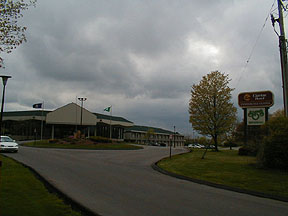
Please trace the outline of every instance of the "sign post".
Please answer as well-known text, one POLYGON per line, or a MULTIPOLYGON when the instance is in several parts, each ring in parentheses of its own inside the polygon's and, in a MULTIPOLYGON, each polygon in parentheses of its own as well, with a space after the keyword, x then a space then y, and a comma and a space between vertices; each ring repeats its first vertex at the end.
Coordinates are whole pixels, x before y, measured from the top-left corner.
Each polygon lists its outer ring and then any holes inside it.
POLYGON ((272 92, 270 91, 258 91, 256 92, 248 92, 240 93, 238 96, 238 104, 244 111, 244 142, 245 146, 247 144, 248 130, 248 126, 252 126, 261 125, 265 124, 266 121, 268 121, 268 110, 274 103, 274 96, 272 92))

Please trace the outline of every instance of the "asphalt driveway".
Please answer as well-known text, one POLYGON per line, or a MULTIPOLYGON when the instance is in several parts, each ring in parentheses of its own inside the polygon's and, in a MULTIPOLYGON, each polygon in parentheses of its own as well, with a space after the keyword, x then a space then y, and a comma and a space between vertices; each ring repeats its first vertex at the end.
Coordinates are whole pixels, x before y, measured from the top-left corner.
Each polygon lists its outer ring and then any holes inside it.
MULTIPOLYGON (((169 155, 169 148, 157 147, 146 147, 142 150, 126 151, 69 150, 57 149, 45 149, 24 147, 20 147, 18 154, 6 154, 9 156, 31 167, 61 191, 84 206, 96 213, 105 216, 156 216, 190 216, 213 215, 226 216, 224 215, 243 216, 288 215, 288 203, 277 201, 219 189, 178 179, 161 174, 151 168, 151 164, 161 158, 169 155)), ((173 149, 173 153, 180 153, 184 151, 183 149, 173 149)))

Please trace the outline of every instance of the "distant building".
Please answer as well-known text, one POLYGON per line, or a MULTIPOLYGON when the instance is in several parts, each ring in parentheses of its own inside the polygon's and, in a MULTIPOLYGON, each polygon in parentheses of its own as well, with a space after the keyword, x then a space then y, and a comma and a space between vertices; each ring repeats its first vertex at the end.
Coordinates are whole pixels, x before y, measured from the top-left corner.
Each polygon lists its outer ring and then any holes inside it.
MULTIPOLYGON (((81 119, 81 107, 73 102, 52 111, 40 110, 3 112, 3 130, 6 135, 10 135, 17 140, 27 140, 40 139, 41 135, 41 127, 42 129, 42 135, 43 139, 47 139, 62 138, 72 136, 75 132, 79 130, 86 136, 100 136, 110 138, 110 127, 111 129, 112 140, 125 141, 143 144, 153 143, 156 144, 163 144, 168 145, 170 140, 174 146, 173 132, 157 128, 133 125, 134 123, 122 117, 106 115, 97 113, 93 113, 84 108, 82 111, 82 122, 81 119)), ((175 146, 184 146, 184 136, 177 133, 175 135, 175 146)))
POLYGON ((175 133, 171 131, 166 130, 159 128, 135 125, 130 127, 125 128, 125 132, 124 135, 125 141, 126 141, 139 144, 158 145, 163 145, 168 146, 171 144, 174 146, 184 146, 184 136, 178 133, 175 133))
POLYGON ((82 115, 82 123, 81 120, 81 107, 74 103, 70 103, 53 111, 43 111, 39 110, 31 111, 23 111, 5 112, 3 115, 3 123, 4 133, 12 136, 16 139, 21 140, 34 139, 35 137, 40 140, 41 132, 41 125, 43 121, 43 138, 49 139, 60 138, 71 136, 78 130, 80 130, 87 136, 97 136, 110 137, 110 125, 111 123, 112 139, 119 140, 124 140, 124 128, 126 127, 133 126, 133 122, 121 117, 105 115, 97 113, 93 113, 83 108, 82 115))

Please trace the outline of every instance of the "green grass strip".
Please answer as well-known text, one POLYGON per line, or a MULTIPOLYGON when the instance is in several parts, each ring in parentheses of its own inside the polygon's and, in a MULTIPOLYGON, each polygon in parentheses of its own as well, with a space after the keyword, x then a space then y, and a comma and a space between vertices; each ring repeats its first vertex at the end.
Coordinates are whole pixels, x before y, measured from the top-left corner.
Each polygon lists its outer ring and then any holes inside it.
POLYGON ((257 168, 256 163, 256 157, 239 156, 237 151, 230 150, 218 152, 208 152, 205 159, 201 159, 204 150, 194 150, 193 152, 181 155, 174 156, 171 160, 168 158, 161 160, 157 165, 161 168, 170 172, 196 179, 202 180, 218 184, 226 185, 231 187, 263 193, 284 197, 288 199, 288 172, 283 171, 257 168))
POLYGON ((2 167, 0 167, 0 215, 11 216, 19 215, 28 216, 64 216, 68 215, 75 216, 81 216, 80 212, 72 210, 71 206, 67 205, 60 199, 54 194, 50 193, 45 187, 43 183, 34 176, 29 169, 9 158, 0 155, 0 159, 2 162, 2 167))
POLYGON ((21 144, 24 146, 34 147, 45 148, 53 148, 72 149, 82 149, 101 150, 135 150, 142 149, 142 147, 129 144, 125 143, 108 143, 88 144, 84 144, 86 143, 81 144, 77 143, 78 144, 70 143, 64 143, 66 144, 60 143, 49 143, 49 141, 47 140, 43 140, 41 141, 32 142, 21 144))

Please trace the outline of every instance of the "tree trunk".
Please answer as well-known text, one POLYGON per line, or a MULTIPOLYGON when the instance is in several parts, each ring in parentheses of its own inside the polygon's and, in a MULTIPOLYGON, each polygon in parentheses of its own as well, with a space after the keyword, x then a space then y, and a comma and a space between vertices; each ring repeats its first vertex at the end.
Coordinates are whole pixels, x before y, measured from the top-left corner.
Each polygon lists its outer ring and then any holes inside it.
POLYGON ((207 146, 203 154, 201 159, 204 159, 208 149, 208 148, 207 146))
POLYGON ((217 133, 214 137, 215 151, 218 152, 219 151, 218 148, 218 136, 217 133))

